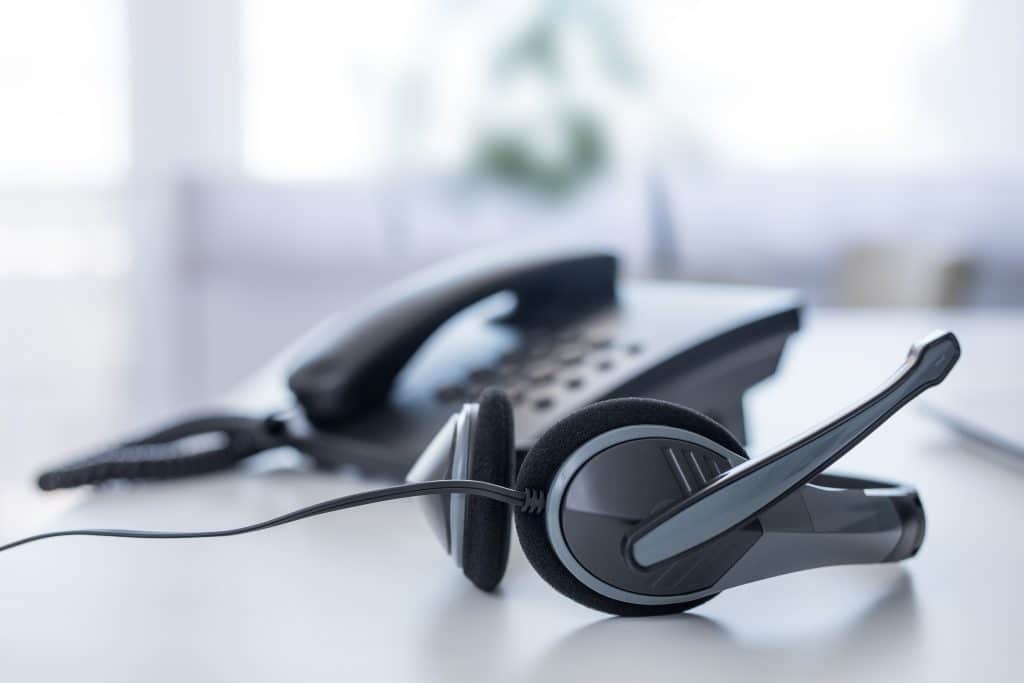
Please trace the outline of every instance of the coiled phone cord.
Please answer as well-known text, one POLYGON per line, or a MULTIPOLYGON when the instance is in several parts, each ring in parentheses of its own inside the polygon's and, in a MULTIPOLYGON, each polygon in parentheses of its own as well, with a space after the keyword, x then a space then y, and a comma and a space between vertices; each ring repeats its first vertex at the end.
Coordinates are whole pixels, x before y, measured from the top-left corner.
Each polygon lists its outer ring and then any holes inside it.
POLYGON ((183 477, 230 468, 249 456, 288 443, 280 414, 274 414, 264 419, 226 415, 212 415, 189 419, 141 438, 110 447, 43 472, 37 479, 38 486, 44 491, 101 483, 115 479, 145 479, 156 480, 183 477))

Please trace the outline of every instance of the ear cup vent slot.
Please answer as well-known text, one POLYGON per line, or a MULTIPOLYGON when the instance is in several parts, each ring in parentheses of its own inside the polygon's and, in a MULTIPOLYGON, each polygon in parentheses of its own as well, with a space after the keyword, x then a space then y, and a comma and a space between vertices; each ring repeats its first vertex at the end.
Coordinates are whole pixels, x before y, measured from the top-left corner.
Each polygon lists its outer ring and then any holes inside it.
POLYGON ((704 451, 700 452, 677 446, 669 446, 662 449, 667 463, 681 490, 682 497, 686 498, 706 487, 712 480, 729 469, 730 465, 726 458, 704 451))
POLYGON ((545 496, 542 491, 535 489, 524 489, 525 498, 519 510, 523 513, 537 515, 543 512, 545 507, 545 496))

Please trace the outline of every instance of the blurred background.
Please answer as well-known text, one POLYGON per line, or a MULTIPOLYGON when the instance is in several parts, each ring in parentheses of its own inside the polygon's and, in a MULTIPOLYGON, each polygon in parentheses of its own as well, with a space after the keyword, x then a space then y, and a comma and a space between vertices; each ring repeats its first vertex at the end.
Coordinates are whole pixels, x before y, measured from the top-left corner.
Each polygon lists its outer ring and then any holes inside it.
POLYGON ((1024 39, 1024 5, 1014 0, 702 1, 641 2, 406 0, 342 3, 325 0, 3 0, 0 4, 0 294, 3 403, 0 518, 12 521, 44 505, 30 486, 35 469, 81 445, 102 442, 136 424, 227 389, 318 320, 419 266, 474 247, 528 239, 596 241, 620 250, 632 275, 797 287, 820 306, 1013 308, 1024 304, 1024 39))

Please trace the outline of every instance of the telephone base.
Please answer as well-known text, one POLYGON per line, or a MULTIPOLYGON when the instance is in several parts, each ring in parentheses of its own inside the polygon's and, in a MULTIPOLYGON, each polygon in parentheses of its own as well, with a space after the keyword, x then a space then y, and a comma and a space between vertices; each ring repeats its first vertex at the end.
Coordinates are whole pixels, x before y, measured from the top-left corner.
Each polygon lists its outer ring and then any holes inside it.
POLYGON ((616 301, 601 309, 587 311, 574 318, 520 324, 485 312, 489 309, 469 310, 445 324, 423 346, 400 376, 386 408, 358 417, 339 429, 314 428, 299 417, 301 424, 290 432, 321 466, 353 465, 372 475, 402 479, 424 445, 453 411, 491 385, 506 390, 514 403, 517 451, 523 455, 556 420, 592 402, 619 396, 639 396, 670 400, 711 416, 745 442, 746 436, 743 402, 745 390, 775 373, 788 337, 799 329, 801 304, 793 292, 779 289, 725 285, 633 281, 620 285, 616 301))

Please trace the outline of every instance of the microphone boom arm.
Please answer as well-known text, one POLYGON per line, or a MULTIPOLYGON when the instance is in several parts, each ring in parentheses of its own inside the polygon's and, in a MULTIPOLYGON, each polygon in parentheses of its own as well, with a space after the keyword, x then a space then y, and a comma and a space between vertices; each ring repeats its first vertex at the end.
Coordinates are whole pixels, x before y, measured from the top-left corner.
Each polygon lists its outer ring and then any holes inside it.
POLYGON ((942 382, 959 358, 960 348, 956 338, 951 332, 935 332, 913 345, 905 362, 888 382, 872 396, 835 418, 784 445, 770 455, 738 465, 723 474, 702 490, 639 526, 627 541, 626 554, 638 565, 645 568, 695 548, 747 522, 831 465, 921 392, 942 382))

